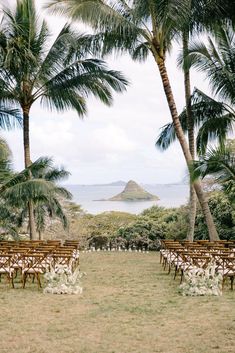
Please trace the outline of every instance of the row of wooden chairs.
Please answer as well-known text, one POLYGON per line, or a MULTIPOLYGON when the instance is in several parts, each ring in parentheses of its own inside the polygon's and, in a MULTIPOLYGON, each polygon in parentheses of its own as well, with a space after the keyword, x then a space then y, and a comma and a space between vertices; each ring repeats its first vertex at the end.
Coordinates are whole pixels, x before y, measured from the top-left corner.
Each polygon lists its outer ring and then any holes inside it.
POLYGON ((204 269, 208 267, 209 263, 213 262, 215 265, 215 271, 222 274, 223 279, 222 288, 224 288, 225 281, 229 277, 231 284, 231 288, 233 291, 233 286, 235 275, 235 241, 214 241, 216 242, 202 241, 192 242, 186 241, 162 240, 162 247, 160 251, 160 261, 166 271, 167 268, 169 275, 174 268, 174 279, 176 278, 178 273, 181 273, 180 282, 183 281, 185 271, 188 271, 195 268, 200 268, 204 269))
POLYGON ((79 257, 78 242, 73 240, 66 240, 63 245, 60 240, 53 240, 49 241, 21 241, 17 242, 11 241, 0 241, 0 276, 5 275, 14 289, 14 280, 19 274, 21 277, 22 287, 24 288, 26 283, 27 277, 32 276, 37 279, 38 287, 41 288, 41 284, 40 275, 53 268, 58 268, 58 265, 66 265, 72 272, 79 264, 79 257))

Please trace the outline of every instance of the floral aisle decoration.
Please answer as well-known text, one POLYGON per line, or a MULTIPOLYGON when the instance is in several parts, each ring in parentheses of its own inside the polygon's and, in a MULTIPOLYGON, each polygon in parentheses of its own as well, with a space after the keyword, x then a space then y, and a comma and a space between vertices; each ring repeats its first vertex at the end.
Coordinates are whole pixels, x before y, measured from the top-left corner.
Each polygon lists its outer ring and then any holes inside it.
POLYGON ((80 272, 79 267, 76 268, 74 272, 72 272, 70 267, 66 265, 56 265, 55 268, 51 268, 50 271, 45 273, 44 277, 47 283, 47 284, 44 290, 44 293, 56 294, 81 294, 83 289, 82 288, 80 279, 81 279, 83 275, 84 274, 80 272))
POLYGON ((212 262, 208 264, 207 268, 204 269, 196 267, 187 271, 185 271, 184 276, 184 282, 180 286, 180 291, 183 296, 218 296, 222 295, 222 282, 223 278, 221 274, 216 272, 216 264, 212 262))

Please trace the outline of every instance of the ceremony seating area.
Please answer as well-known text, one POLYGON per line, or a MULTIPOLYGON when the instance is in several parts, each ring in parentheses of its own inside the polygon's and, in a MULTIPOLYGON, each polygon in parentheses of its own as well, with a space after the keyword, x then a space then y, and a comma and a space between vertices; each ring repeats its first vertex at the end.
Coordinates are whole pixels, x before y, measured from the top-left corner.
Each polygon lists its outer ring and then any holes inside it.
POLYGON ((19 276, 23 288, 25 288, 27 278, 31 276, 33 279, 37 278, 38 288, 42 288, 40 277, 43 274, 59 265, 66 265, 73 271, 79 266, 79 258, 78 241, 72 240, 67 240, 63 243, 59 240, 50 240, 44 241, 40 240, 30 241, 0 241, 0 280, 2 275, 6 275, 7 280, 14 289, 14 280, 19 276))
POLYGON ((162 249, 160 251, 160 262, 165 270, 170 274, 173 268, 174 270, 174 280, 179 272, 180 276, 180 282, 182 282, 184 278, 184 273, 195 268, 200 268, 205 269, 211 263, 215 263, 215 272, 221 274, 223 278, 222 287, 223 289, 227 279, 230 279, 231 287, 233 291, 233 286, 235 274, 235 240, 228 241, 222 240, 211 242, 207 240, 200 240, 193 242, 187 241, 161 240, 162 249))

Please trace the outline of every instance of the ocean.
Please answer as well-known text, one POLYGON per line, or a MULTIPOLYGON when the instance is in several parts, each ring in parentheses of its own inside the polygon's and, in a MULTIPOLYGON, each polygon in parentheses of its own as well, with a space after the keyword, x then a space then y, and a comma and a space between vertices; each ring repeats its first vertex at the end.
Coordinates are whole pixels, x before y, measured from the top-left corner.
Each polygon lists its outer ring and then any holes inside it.
POLYGON ((187 203, 188 199, 189 189, 188 185, 182 184, 164 184, 162 185, 140 185, 147 191, 159 197, 159 201, 141 201, 135 202, 113 201, 94 201, 97 200, 109 198, 123 191, 124 187, 122 186, 90 185, 66 185, 66 188, 73 194, 73 201, 81 206, 86 211, 92 214, 96 214, 108 211, 117 211, 126 212, 134 214, 139 214, 145 209, 149 208, 154 205, 157 205, 167 207, 178 207, 187 203))

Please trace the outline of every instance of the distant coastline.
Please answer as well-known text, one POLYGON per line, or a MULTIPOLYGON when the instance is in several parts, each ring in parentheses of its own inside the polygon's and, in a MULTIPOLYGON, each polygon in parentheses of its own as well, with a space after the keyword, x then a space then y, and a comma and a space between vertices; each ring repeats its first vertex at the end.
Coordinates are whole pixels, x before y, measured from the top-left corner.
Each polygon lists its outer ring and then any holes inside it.
MULTIPOLYGON (((75 187, 73 186, 82 187, 107 187, 112 186, 110 187, 117 186, 121 186, 125 187, 127 183, 128 182, 122 181, 115 181, 113 182, 108 183, 104 183, 98 184, 100 183, 94 184, 63 184, 66 186, 70 186, 75 187)), ((183 182, 169 183, 138 183, 143 187, 149 187, 166 186, 164 187, 177 186, 188 185, 188 184, 187 180, 186 182, 182 181, 183 182)))

